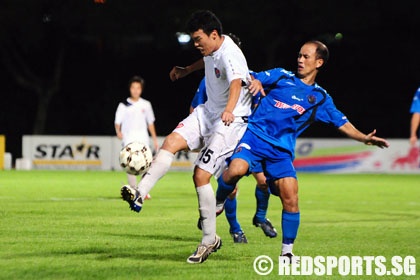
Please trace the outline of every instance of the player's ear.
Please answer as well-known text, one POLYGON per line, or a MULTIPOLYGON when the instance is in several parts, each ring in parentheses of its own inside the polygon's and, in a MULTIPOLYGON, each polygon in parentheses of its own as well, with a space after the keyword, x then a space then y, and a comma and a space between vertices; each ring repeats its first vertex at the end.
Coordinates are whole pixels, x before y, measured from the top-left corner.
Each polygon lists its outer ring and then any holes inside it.
POLYGON ((319 69, 324 65, 324 60, 322 59, 317 59, 316 62, 316 68, 319 69))
POLYGON ((210 38, 214 40, 216 40, 218 36, 218 32, 215 30, 213 30, 210 35, 210 38))

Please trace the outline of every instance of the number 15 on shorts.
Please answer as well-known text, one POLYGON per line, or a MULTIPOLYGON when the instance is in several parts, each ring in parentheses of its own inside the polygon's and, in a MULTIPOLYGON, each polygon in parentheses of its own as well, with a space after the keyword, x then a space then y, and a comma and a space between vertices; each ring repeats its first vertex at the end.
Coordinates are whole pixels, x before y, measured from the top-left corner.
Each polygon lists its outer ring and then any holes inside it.
POLYGON ((200 153, 201 153, 201 155, 199 158, 199 161, 201 161, 206 164, 209 163, 214 152, 214 151, 208 148, 203 149, 200 153))

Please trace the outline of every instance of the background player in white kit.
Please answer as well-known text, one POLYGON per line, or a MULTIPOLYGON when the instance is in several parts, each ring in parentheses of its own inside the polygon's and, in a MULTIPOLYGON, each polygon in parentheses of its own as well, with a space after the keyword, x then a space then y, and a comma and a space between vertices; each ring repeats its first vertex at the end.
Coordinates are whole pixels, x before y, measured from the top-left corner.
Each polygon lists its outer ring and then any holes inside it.
POLYGON ((151 167, 141 180, 138 190, 124 186, 121 190, 122 197, 129 203, 132 210, 139 212, 142 207, 144 197, 156 183, 169 169, 176 152, 187 149, 192 150, 200 150, 195 165, 193 179, 197 192, 200 216, 202 220, 202 240, 197 249, 187 260, 190 263, 200 263, 206 260, 210 254, 221 247, 221 239, 216 234, 216 204, 214 192, 210 182, 211 176, 218 177, 224 169, 225 159, 231 155, 235 147, 246 128, 245 118, 251 113, 251 94, 244 86, 250 79, 249 71, 245 57, 239 47, 226 35, 222 35, 222 25, 216 16, 211 11, 196 11, 191 17, 187 25, 188 30, 196 47, 204 57, 186 68, 174 67, 170 73, 170 79, 174 81, 200 69, 205 68, 205 79, 208 100, 203 104, 199 105, 189 116, 179 123, 175 130, 167 137, 152 163, 151 167))
MULTIPOLYGON (((153 147, 156 152, 159 147, 154 122, 155 122, 155 118, 151 103, 147 100, 140 97, 143 91, 145 82, 143 78, 139 76, 134 76, 129 81, 128 88, 129 86, 130 97, 129 97, 118 105, 115 116, 115 129, 117 137, 122 140, 122 147, 134 141, 138 141, 150 146, 150 135, 153 140, 153 147)), ((135 175, 127 174, 128 184, 133 187, 137 187, 137 178, 135 175)), ((150 194, 146 194, 146 199, 150 198, 150 194)))

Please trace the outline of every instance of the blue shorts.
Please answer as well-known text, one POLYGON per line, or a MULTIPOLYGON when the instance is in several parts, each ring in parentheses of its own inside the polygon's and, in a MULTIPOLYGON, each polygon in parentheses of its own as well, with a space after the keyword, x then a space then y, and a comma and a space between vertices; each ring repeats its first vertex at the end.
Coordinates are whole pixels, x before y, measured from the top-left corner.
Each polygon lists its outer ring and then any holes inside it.
POLYGON ((267 182, 271 189, 273 184, 271 183, 279 179, 289 177, 297 178, 295 169, 293 163, 292 155, 287 151, 275 146, 268 142, 260 138, 247 129, 235 150, 230 160, 237 158, 244 160, 249 164, 249 172, 259 172, 263 171, 266 177, 267 182))

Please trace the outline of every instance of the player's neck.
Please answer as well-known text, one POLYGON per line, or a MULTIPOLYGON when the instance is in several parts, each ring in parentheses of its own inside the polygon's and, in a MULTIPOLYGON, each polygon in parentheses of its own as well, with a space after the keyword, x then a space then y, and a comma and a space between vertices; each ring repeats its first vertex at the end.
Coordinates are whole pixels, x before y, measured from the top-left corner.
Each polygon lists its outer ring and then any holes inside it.
POLYGON ((135 102, 139 101, 140 97, 135 98, 131 97, 129 97, 130 101, 135 102))
POLYGON ((224 36, 220 36, 219 38, 218 36, 218 41, 217 41, 215 49, 214 48, 213 53, 219 50, 223 43, 225 38, 224 36))
POLYGON ((308 85, 312 85, 316 83, 315 82, 316 75, 312 74, 304 76, 298 76, 300 80, 304 83, 308 85))

